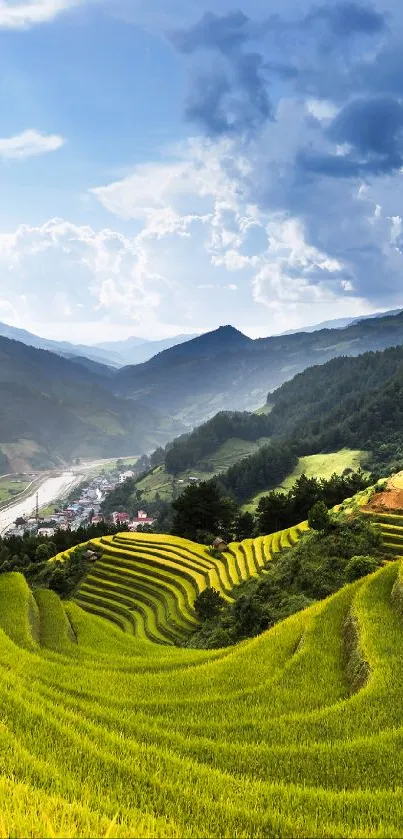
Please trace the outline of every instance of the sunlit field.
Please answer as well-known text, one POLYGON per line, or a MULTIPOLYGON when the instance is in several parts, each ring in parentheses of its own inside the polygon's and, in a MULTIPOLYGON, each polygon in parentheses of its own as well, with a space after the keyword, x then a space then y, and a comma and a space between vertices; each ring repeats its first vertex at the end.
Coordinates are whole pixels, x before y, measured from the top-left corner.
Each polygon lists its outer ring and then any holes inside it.
POLYGON ((224 560, 211 557, 203 547, 171 537, 121 535, 104 539, 102 560, 97 561, 72 602, 61 602, 53 591, 30 592, 22 575, 11 573, 0 576, 0 747, 1 836, 278 837, 401 837, 403 761, 402 753, 403 709, 401 686, 403 679, 403 576, 398 559, 257 637, 225 650, 201 651, 174 646, 198 623, 193 607, 195 595, 207 585, 215 585, 229 599, 234 585, 251 574, 262 574, 274 551, 298 539, 304 528, 232 545, 224 560))

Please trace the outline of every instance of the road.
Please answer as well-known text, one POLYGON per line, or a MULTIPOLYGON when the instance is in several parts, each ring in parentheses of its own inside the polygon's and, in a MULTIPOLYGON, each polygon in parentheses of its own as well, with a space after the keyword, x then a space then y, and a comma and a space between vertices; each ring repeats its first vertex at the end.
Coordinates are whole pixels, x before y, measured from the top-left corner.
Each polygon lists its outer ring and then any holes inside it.
MULTIPOLYGON (((48 505, 69 491, 78 480, 78 476, 72 471, 67 471, 59 475, 46 479, 38 488, 38 497, 39 507, 43 507, 48 505)), ((6 508, 0 510, 0 534, 2 534, 11 527, 17 518, 22 516, 26 517, 34 512, 36 505, 36 491, 23 499, 12 504, 6 508)))

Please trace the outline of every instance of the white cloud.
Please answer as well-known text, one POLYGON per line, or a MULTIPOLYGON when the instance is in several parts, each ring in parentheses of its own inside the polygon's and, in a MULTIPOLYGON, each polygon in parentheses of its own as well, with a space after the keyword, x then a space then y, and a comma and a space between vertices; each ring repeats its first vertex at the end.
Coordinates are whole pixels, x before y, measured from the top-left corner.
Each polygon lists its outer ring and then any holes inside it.
POLYGON ((58 150, 65 142, 64 138, 58 135, 48 135, 42 134, 32 129, 28 129, 20 134, 7 138, 0 138, 0 158, 9 159, 21 160, 58 150))
POLYGON ((271 220, 267 226, 269 245, 266 253, 261 261, 261 267, 254 278, 253 285, 255 300, 270 309, 278 309, 289 304, 316 304, 323 303, 339 295, 352 289, 351 281, 345 277, 347 270, 339 261, 330 258, 324 253, 307 243, 301 223, 297 219, 280 217, 271 220))
POLYGON ((306 109, 313 117, 321 122, 334 118, 338 112, 338 108, 333 103, 326 100, 309 99, 306 103, 306 109))
POLYGON ((16 29, 29 27, 38 24, 49 22, 61 13, 81 4, 86 0, 26 0, 26 2, 15 2, 15 0, 0 0, 0 28, 16 29))
POLYGON ((154 309, 158 307, 165 287, 164 280, 152 268, 136 237, 129 237, 109 229, 95 230, 89 226, 78 226, 61 219, 53 219, 40 226, 21 225, 14 233, 0 235, 0 270, 4 295, 17 310, 21 310, 21 295, 24 295, 23 308, 32 320, 63 320, 102 319, 105 315, 117 320, 138 322, 144 319, 152 322, 154 309))

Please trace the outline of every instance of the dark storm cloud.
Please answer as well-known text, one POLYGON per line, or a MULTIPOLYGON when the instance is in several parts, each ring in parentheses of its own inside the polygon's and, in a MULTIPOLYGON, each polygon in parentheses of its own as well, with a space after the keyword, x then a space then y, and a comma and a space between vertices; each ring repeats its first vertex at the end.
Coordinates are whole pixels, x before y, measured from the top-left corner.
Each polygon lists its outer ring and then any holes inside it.
POLYGON ((300 152, 297 161, 299 167, 313 173, 338 177, 351 177, 387 174, 397 170, 403 165, 403 108, 399 101, 391 97, 359 98, 344 107, 332 122, 326 133, 329 139, 340 146, 348 146, 347 154, 332 154, 300 152))
POLYGON ((188 29, 174 33, 171 37, 172 42, 179 51, 188 54, 200 49, 217 50, 226 55, 230 54, 237 50, 251 37, 252 25, 248 17, 242 11, 234 11, 222 16, 211 13, 206 13, 199 22, 188 29))
POLYGON ((357 34, 372 35, 381 31, 385 25, 385 16, 379 13, 365 5, 352 2, 343 2, 334 4, 330 3, 315 7, 305 18, 304 22, 305 26, 309 26, 317 22, 324 22, 337 39, 349 37, 357 34))
POLYGON ((383 46, 371 61, 362 62, 353 70, 352 79, 358 89, 362 88, 373 92, 394 94, 399 95, 403 94, 403 50, 402 43, 398 41, 393 41, 383 46))
POLYGON ((221 15, 209 12, 191 27, 171 34, 170 39, 177 51, 188 56, 197 55, 200 69, 190 74, 190 91, 185 105, 187 118, 201 125, 207 134, 215 136, 225 133, 254 133, 273 117, 273 109, 269 95, 269 85, 272 81, 295 85, 300 89, 306 88, 311 95, 327 84, 345 92, 345 53, 340 63, 334 59, 330 67, 324 68, 319 65, 324 52, 337 52, 341 42, 347 42, 355 35, 371 36, 381 32, 386 24, 384 16, 360 3, 342 2, 315 6, 308 14, 285 21, 277 13, 258 23, 251 20, 243 11, 237 10, 221 15))
POLYGON ((191 88, 186 105, 186 114, 188 118, 202 125, 206 132, 213 135, 238 132, 252 133, 273 115, 267 89, 266 69, 263 56, 258 52, 245 49, 246 44, 260 36, 258 29, 243 12, 234 12, 221 16, 211 13, 206 13, 199 22, 187 30, 173 34, 170 39, 178 51, 187 54, 209 52, 210 56, 208 63, 216 56, 220 59, 209 71, 200 72, 192 81, 191 88))

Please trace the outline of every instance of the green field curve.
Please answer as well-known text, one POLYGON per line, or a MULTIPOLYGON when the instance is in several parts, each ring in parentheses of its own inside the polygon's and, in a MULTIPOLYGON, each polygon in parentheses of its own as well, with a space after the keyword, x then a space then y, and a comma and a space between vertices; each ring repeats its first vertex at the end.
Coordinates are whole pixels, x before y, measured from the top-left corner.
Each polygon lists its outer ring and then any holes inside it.
POLYGON ((169 644, 181 643, 198 625, 194 604, 197 595, 207 587, 214 587, 226 601, 232 602, 231 589, 252 577, 262 574, 274 554, 294 544, 308 526, 304 523, 296 527, 274 534, 273 538, 248 539, 240 543, 231 543, 221 556, 212 556, 207 547, 181 538, 167 535, 122 533, 93 540, 92 545, 101 555, 75 593, 74 600, 83 609, 107 618, 129 633, 146 638, 156 643, 169 644))
MULTIPOLYGON (((50 591, 31 592, 20 573, 0 575, 0 836, 209 837, 400 837, 403 818, 403 703, 400 692, 403 679, 403 566, 395 557, 381 569, 291 617, 255 638, 223 650, 193 650, 174 646, 169 635, 183 632, 195 623, 192 597, 211 571, 202 547, 168 538, 164 565, 163 538, 121 536, 102 542, 106 555, 91 569, 92 579, 72 601, 62 602, 50 591), (78 603, 87 585, 90 594, 104 580, 104 589, 82 609, 78 603), (139 611, 126 604, 129 591, 139 611), (149 567, 148 588, 141 574, 149 567), (111 597, 116 585, 121 600, 111 597)), ((233 545, 223 564, 225 588, 231 576, 262 573, 274 550, 293 543, 300 534, 298 529, 233 545)), ((386 521, 386 528, 400 525, 386 521)))

